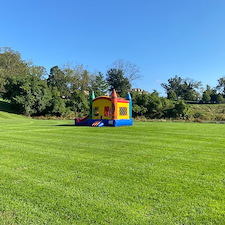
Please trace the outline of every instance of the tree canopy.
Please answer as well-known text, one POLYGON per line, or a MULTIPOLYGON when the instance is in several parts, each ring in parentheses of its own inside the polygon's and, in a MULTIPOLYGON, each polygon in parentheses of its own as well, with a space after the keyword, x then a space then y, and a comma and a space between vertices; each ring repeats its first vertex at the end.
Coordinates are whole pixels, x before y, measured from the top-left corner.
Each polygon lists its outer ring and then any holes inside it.
POLYGON ((161 85, 165 90, 165 91, 167 94, 167 98, 173 100, 183 99, 184 100, 190 100, 194 101, 199 99, 200 97, 199 91, 198 91, 201 86, 201 82, 198 82, 191 79, 183 79, 177 75, 175 75, 175 77, 168 79, 168 83, 162 83, 161 85))
POLYGON ((118 59, 111 64, 110 69, 113 68, 117 69, 118 70, 122 70, 124 77, 126 77, 128 79, 129 83, 131 83, 136 80, 140 79, 142 76, 142 75, 139 68, 136 64, 131 62, 127 60, 122 59, 118 59))
MULTIPOLYGON (((9 48, 0 48, 0 97, 7 99, 17 108, 19 113, 32 116, 47 115, 61 116, 68 115, 81 116, 88 113, 88 96, 91 91, 94 91, 96 96, 106 95, 104 94, 115 89, 120 97, 125 97, 127 92, 131 90, 131 83, 142 76, 137 65, 128 61, 122 60, 115 61, 107 71, 105 75, 99 71, 94 73, 89 71, 87 67, 81 64, 76 65, 68 64, 61 66, 55 65, 50 69, 49 74, 43 66, 34 65, 31 61, 26 61, 22 59, 20 53, 9 48)), ((188 78, 184 79, 177 75, 168 79, 167 83, 161 84, 167 94, 167 98, 161 97, 157 91, 152 91, 152 93, 132 93, 133 101, 133 116, 144 116, 150 118, 185 117, 188 110, 184 101, 196 101, 200 103, 220 103, 224 102, 225 92, 225 77, 218 78, 218 85, 212 89, 208 84, 204 90, 201 83, 188 78)))
POLYGON ((129 82, 128 78, 125 77, 122 70, 113 68, 109 70, 108 70, 106 75, 106 79, 109 85, 111 92, 114 88, 118 94, 122 97, 125 97, 128 91, 130 90, 131 86, 130 82, 129 82))

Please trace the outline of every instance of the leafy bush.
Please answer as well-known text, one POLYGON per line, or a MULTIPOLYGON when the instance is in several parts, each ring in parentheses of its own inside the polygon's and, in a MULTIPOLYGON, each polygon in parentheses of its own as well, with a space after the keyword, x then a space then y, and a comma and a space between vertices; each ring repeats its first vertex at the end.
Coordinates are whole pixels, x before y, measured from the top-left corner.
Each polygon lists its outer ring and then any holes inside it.
POLYGON ((16 77, 8 77, 6 81, 5 89, 6 91, 4 95, 4 98, 9 100, 18 108, 19 112, 25 115, 39 115, 45 110, 48 105, 49 107, 51 97, 51 93, 48 87, 47 86, 46 82, 40 79, 35 76, 27 76, 25 77, 20 76, 16 77))

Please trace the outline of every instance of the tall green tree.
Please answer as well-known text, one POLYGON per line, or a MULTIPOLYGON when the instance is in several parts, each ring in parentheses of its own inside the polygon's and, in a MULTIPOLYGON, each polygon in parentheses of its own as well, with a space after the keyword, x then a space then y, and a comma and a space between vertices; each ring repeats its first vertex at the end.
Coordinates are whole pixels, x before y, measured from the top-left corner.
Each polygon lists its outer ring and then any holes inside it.
POLYGON ((206 91, 203 92, 202 100, 205 102, 210 102, 211 98, 210 94, 211 96, 211 93, 210 92, 206 90, 206 91))
POLYGON ((108 86, 109 88, 107 81, 104 79, 104 75, 100 72, 99 71, 98 75, 94 76, 92 81, 91 90, 94 91, 96 96, 99 96, 106 95, 107 91, 108 91, 108 86))
POLYGON ((67 97, 71 94, 70 93, 68 86, 68 80, 65 74, 58 66, 55 66, 50 69, 50 74, 47 80, 47 83, 50 88, 57 88, 60 93, 61 97, 67 97))
POLYGON ((207 89, 203 91, 202 100, 204 102, 210 102, 211 100, 211 95, 213 91, 209 85, 207 85, 206 88, 207 89))
POLYGON ((225 100, 224 99, 223 95, 219 93, 217 97, 217 103, 221 103, 225 100))
POLYGON ((68 83, 69 88, 71 93, 75 92, 73 91, 81 90, 87 93, 89 92, 92 85, 94 77, 91 72, 86 69, 82 64, 80 65, 73 66, 70 64, 66 64, 68 65, 64 65, 64 67, 62 70, 66 77, 67 77, 68 83))
POLYGON ((168 79, 168 83, 162 83, 161 85, 165 90, 167 94, 167 98, 170 99, 176 95, 177 97, 177 99, 190 100, 198 100, 200 96, 198 90, 201 86, 201 82, 197 82, 191 79, 183 79, 177 75, 173 78, 168 79), (173 95, 171 96, 171 92, 173 95))
POLYGON ((20 53, 11 49, 12 48, 0 48, 0 93, 3 92, 4 92, 4 86, 8 77, 19 76, 26 76, 30 74, 29 71, 29 66, 30 62, 25 62, 27 61, 22 60, 20 53))
POLYGON ((35 76, 31 75, 30 76, 22 77, 8 77, 6 82, 5 89, 4 98, 10 100, 19 110, 19 112, 25 115, 41 115, 46 108, 49 104, 51 97, 51 93, 46 83, 47 82, 35 76))
POLYGON ((198 91, 197 91, 200 87, 202 85, 201 82, 197 82, 191 79, 185 79, 181 85, 181 93, 180 95, 182 99, 186 100, 190 100, 194 101, 198 100, 200 96, 198 91))
POLYGON ((80 78, 80 90, 83 91, 89 91, 90 87, 90 81, 91 83, 90 75, 89 71, 87 71, 86 69, 82 71, 80 78))
POLYGON ((41 66, 30 65, 28 68, 29 70, 29 74, 37 77, 41 79, 46 79, 47 76, 47 72, 45 67, 41 66))
POLYGON ((56 87, 55 87, 51 89, 51 92, 52 96, 50 100, 49 105, 46 109, 46 111, 49 115, 50 114, 57 116, 61 116, 65 113, 67 112, 65 100, 61 98, 60 93, 56 87))
POLYGON ((106 79, 110 88, 111 92, 114 88, 118 94, 122 97, 125 97, 127 92, 130 90, 131 86, 130 82, 129 82, 128 78, 124 77, 123 71, 122 70, 113 68, 113 69, 108 70, 106 75, 106 79))
POLYGON ((216 89, 212 89, 210 96, 211 98, 211 102, 213 103, 217 103, 218 101, 218 94, 216 89))
POLYGON ((168 79, 168 83, 162 83, 161 86, 165 89, 165 93, 166 92, 168 97, 169 97, 168 94, 169 96, 172 90, 176 95, 178 97, 182 96, 181 95, 181 86, 183 79, 177 75, 174 76, 176 77, 168 79))
POLYGON ((220 103, 224 101, 224 98, 222 93, 217 91, 220 90, 220 91, 222 90, 217 87, 218 88, 211 88, 208 84, 206 87, 206 90, 203 92, 202 101, 207 102, 216 103, 220 103))
POLYGON ((68 103, 68 105, 73 112, 75 112, 75 115, 78 116, 83 116, 88 114, 89 112, 89 105, 88 96, 85 92, 80 90, 77 90, 73 92, 70 100, 68 103))
POLYGON ((224 95, 225 95, 225 77, 221 77, 223 78, 218 79, 218 85, 216 87, 217 90, 224 95))

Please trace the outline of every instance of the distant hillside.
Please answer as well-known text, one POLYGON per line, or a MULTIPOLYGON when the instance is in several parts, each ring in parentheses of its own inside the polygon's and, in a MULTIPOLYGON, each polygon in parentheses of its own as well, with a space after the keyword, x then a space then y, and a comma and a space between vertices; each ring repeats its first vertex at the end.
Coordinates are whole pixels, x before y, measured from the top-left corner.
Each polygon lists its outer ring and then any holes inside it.
POLYGON ((11 104, 1 99, 0 100, 0 119, 20 119, 25 118, 24 116, 20 115, 18 115, 14 108, 13 108, 11 104))
POLYGON ((190 107, 189 111, 189 115, 194 119, 206 121, 225 121, 225 104, 190 104, 189 107, 190 107))

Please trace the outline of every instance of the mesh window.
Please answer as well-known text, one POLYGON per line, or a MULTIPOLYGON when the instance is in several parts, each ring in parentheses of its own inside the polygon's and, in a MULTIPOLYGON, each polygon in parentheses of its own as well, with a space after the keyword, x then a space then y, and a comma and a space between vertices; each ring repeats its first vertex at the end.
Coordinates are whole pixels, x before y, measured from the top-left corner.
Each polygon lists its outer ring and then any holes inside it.
POLYGON ((119 108, 120 114, 121 115, 127 115, 127 107, 121 107, 119 108))

